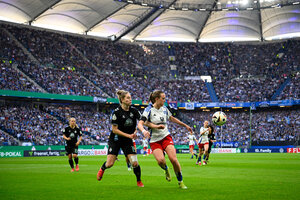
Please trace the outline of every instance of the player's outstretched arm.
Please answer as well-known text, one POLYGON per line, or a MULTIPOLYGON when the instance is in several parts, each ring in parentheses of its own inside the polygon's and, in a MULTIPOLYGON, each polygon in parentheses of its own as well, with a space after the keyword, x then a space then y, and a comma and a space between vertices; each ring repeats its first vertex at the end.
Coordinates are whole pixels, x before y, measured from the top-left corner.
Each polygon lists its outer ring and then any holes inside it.
POLYGON ((150 137, 150 133, 144 128, 144 125, 146 125, 144 120, 140 120, 137 127, 138 127, 139 130, 143 133, 146 138, 149 138, 150 137))
POLYGON ((152 129, 164 129, 165 127, 163 124, 157 125, 151 122, 147 121, 143 124, 146 126, 152 129))
POLYGON ((193 132, 191 127, 186 124, 178 119, 172 116, 170 116, 169 120, 172 122, 176 123, 182 126, 187 128, 188 131, 192 133, 193 132))

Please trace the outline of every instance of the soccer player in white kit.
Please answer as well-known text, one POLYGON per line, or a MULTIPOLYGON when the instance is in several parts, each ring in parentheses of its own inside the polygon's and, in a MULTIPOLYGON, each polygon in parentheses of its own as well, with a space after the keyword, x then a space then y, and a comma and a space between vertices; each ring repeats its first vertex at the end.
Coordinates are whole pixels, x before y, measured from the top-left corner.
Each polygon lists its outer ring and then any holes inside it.
POLYGON ((192 156, 191 155, 191 159, 193 159, 194 154, 197 160, 197 154, 194 153, 194 145, 195 147, 194 143, 195 145, 194 141, 196 141, 196 145, 198 142, 194 134, 191 132, 188 137, 189 143, 189 149, 192 156))
POLYGON ((188 188, 184 185, 181 171, 181 167, 176 156, 176 152, 173 141, 167 126, 167 120, 178 124, 187 128, 190 133, 193 130, 187 125, 176 118, 172 116, 171 112, 164 105, 166 97, 162 91, 157 90, 150 94, 150 100, 153 105, 149 105, 144 111, 138 125, 138 127, 145 137, 150 138, 150 146, 152 150, 154 156, 157 161, 159 166, 165 171, 166 179, 167 181, 171 181, 169 170, 165 159, 164 152, 166 152, 173 166, 178 182, 180 189, 186 189, 188 188), (146 121, 150 125, 146 125, 150 128, 150 133, 146 130, 145 130, 143 126, 146 121))
POLYGON ((209 130, 208 125, 209 127, 209 123, 208 121, 204 121, 204 125, 200 130, 200 136, 198 144, 199 150, 199 155, 198 159, 196 163, 196 165, 201 165, 201 158, 203 154, 204 153, 203 161, 203 165, 206 165, 205 159, 208 154, 209 144, 208 133, 209 135, 209 130), (203 151, 204 148, 204 152, 203 151))
POLYGON ((148 147, 148 141, 146 137, 144 137, 142 141, 143 145, 143 156, 144 156, 148 155, 147 151, 148 147))

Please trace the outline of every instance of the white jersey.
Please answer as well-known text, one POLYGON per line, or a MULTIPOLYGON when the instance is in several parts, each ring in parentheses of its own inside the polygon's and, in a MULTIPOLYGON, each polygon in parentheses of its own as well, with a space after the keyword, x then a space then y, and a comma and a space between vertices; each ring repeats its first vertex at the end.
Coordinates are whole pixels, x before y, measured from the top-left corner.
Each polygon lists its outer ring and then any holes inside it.
POLYGON ((143 146, 144 147, 148 147, 148 140, 146 139, 144 140, 142 140, 143 146))
POLYGON ((195 135, 189 135, 188 137, 189 141, 189 145, 194 145, 194 140, 196 140, 196 139, 195 135))
POLYGON ((154 124, 159 125, 163 125, 166 127, 163 129, 151 129, 150 132, 151 140, 150 138, 150 143, 156 142, 161 140, 163 139, 170 134, 167 124, 167 119, 168 121, 172 113, 166 108, 168 107, 164 106, 159 109, 154 108, 152 105, 149 105, 144 111, 142 115, 142 118, 146 118, 146 120, 154 124))
POLYGON ((204 131, 206 131, 204 134, 200 135, 199 142, 197 143, 204 144, 209 142, 208 136, 209 132, 209 129, 207 128, 201 127, 200 132, 200 133, 204 131))

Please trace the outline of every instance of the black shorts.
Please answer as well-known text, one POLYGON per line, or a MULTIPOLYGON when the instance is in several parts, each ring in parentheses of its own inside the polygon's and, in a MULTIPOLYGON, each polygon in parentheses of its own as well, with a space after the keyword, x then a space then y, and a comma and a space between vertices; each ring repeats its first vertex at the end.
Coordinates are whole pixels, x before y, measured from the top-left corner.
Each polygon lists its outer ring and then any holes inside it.
POLYGON ((129 155, 130 154, 136 154, 136 152, 132 141, 109 141, 108 144, 108 155, 116 155, 117 157, 121 148, 125 156, 129 155))
POLYGON ((214 144, 209 144, 208 154, 209 153, 211 152, 212 145, 214 144))
POLYGON ((65 146, 66 154, 66 155, 73 154, 78 154, 78 145, 77 147, 75 146, 65 146))

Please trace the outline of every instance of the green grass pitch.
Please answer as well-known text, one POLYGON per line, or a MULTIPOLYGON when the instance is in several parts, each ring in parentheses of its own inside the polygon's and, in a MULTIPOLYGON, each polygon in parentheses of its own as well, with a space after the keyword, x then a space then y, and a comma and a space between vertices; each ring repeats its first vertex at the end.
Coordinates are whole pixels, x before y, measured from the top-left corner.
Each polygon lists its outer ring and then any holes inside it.
POLYGON ((125 162, 124 156, 120 155, 113 168, 106 170, 102 181, 98 182, 96 179, 96 174, 99 168, 105 160, 106 156, 101 156, 87 157, 81 156, 79 161, 80 167, 80 172, 70 173, 67 157, 42 157, 20 158, 4 158, 0 159, 0 196, 2 200, 12 199, 25 200, 23 199, 37 200, 50 199, 78 199, 82 200, 103 199, 150 199, 154 200, 169 199, 180 199, 184 200, 193 199, 216 199, 220 200, 224 199, 228 200, 237 199, 278 199, 283 200, 300 199, 300 154, 247 154, 211 154, 210 163, 206 166, 195 166, 195 159, 191 160, 189 154, 181 154, 177 156, 181 164, 184 181, 188 188, 187 190, 178 189, 177 180, 169 160, 168 165, 171 171, 172 181, 168 183, 165 179, 163 170, 157 165, 155 159, 152 155, 146 157, 138 156, 142 171, 142 180, 145 186, 144 188, 137 188, 134 173, 128 171, 125 162))

